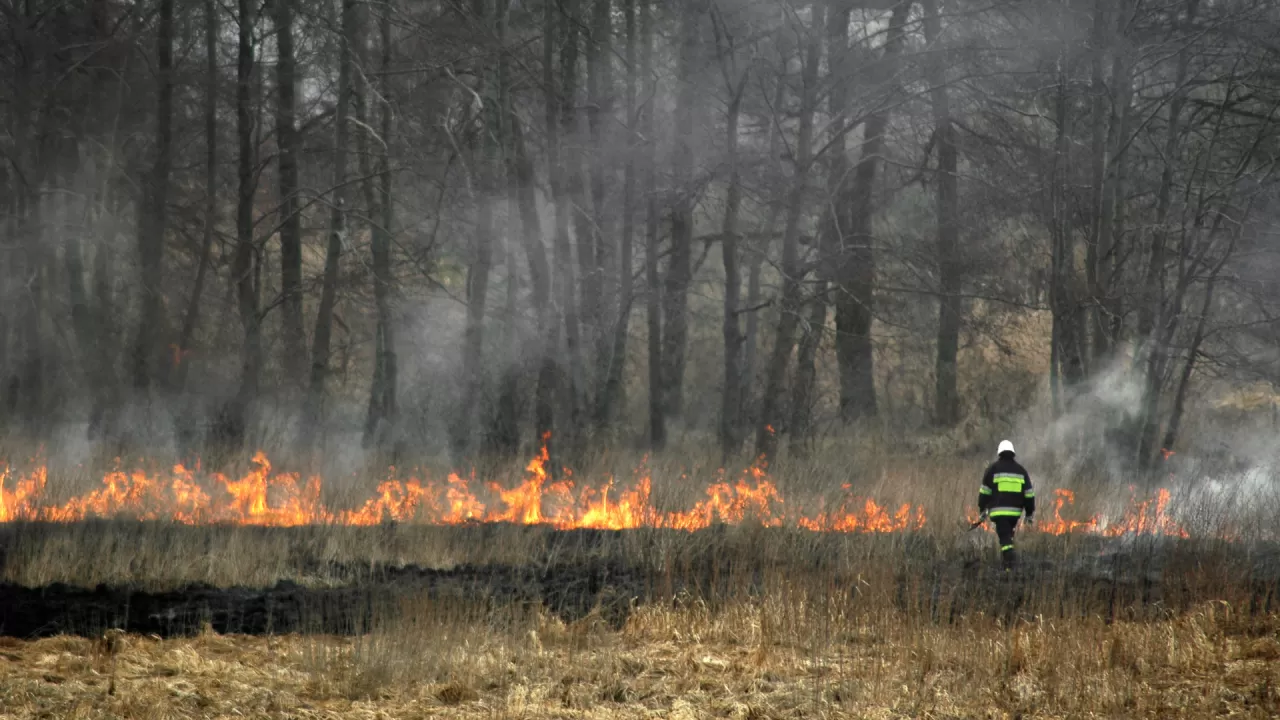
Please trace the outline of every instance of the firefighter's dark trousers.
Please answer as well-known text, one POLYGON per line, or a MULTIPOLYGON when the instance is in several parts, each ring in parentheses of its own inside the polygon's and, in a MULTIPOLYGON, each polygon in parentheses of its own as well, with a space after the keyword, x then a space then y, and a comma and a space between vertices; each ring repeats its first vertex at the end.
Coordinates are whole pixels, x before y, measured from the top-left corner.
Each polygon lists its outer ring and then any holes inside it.
POLYGON ((1016 562, 1014 539, 1015 531, 1020 517, 997 517, 992 519, 994 523, 1000 546, 1002 564, 1005 569, 1013 568, 1016 562))

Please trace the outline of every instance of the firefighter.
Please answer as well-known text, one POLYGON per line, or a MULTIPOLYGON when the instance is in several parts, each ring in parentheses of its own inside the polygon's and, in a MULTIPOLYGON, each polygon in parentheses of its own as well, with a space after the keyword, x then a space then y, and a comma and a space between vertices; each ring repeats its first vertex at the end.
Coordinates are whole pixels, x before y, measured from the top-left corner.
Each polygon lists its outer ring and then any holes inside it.
POLYGON ((984 475, 979 492, 978 506, 983 515, 990 518, 995 526, 1000 545, 1002 564, 1007 572, 1015 566, 1014 534, 1019 520, 1025 512, 1028 524, 1034 523, 1035 503, 1035 494, 1028 472, 1016 461, 1013 444, 1007 439, 999 443, 997 460, 989 466, 984 475))

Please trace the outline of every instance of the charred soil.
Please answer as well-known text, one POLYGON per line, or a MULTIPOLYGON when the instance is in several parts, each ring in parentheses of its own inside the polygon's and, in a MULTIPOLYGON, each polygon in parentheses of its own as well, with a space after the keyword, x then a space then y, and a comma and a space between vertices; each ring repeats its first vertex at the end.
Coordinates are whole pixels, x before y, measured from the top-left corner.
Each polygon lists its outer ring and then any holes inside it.
POLYGON ((605 531, 498 525, 433 528, 388 525, 372 528, 243 528, 106 521, 71 525, 31 523, 0 526, 0 634, 24 638, 69 634, 97 637, 110 628, 163 637, 189 636, 210 628, 217 633, 358 635, 406 601, 487 612, 548 612, 568 624, 592 616, 616 631, 638 606, 700 604, 713 610, 790 587, 853 603, 890 602, 898 610, 933 623, 954 624, 966 616, 983 615, 1009 620, 1038 616, 1143 620, 1178 614, 1206 601, 1227 600, 1249 616, 1265 616, 1280 610, 1280 548, 1152 537, 1030 537, 1017 572, 1003 573, 980 535, 963 542, 927 534, 843 535, 774 528, 718 526, 694 533, 664 530, 605 531), (208 570, 233 559, 241 573, 208 570))

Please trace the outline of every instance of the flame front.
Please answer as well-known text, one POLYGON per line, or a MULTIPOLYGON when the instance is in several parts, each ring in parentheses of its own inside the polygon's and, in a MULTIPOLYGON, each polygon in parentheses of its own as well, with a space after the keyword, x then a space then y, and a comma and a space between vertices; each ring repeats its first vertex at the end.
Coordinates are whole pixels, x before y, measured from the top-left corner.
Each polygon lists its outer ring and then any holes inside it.
MULTIPOLYGON (((72 522, 89 518, 118 517, 192 524, 226 524, 288 527, 313 524, 372 525, 387 521, 450 525, 479 522, 504 522, 561 528, 629 529, 646 527, 693 531, 715 524, 754 523, 769 527, 789 525, 817 532, 880 533, 918 530, 927 524, 923 508, 906 503, 890 508, 868 498, 855 496, 846 484, 844 497, 831 508, 809 513, 787 504, 763 462, 758 462, 735 479, 727 479, 723 470, 698 502, 684 511, 661 511, 652 503, 652 477, 642 463, 629 485, 620 485, 613 477, 598 485, 579 484, 567 470, 556 480, 549 471, 550 459, 545 445, 529 463, 523 481, 511 488, 450 473, 443 481, 412 477, 400 480, 394 467, 372 497, 353 510, 332 510, 323 503, 321 477, 274 471, 264 452, 255 453, 249 471, 237 479, 176 465, 167 474, 116 469, 105 474, 100 487, 57 505, 45 501, 49 470, 42 465, 23 475, 0 465, 0 522, 25 521, 72 522)), ((1165 489, 1148 501, 1133 501, 1121 520, 1104 524, 1097 516, 1079 521, 1063 518, 1063 511, 1075 501, 1070 490, 1055 490, 1052 518, 1040 523, 1039 530, 1048 533, 1091 532, 1112 535, 1131 533, 1188 536, 1166 513, 1171 494, 1165 489)))

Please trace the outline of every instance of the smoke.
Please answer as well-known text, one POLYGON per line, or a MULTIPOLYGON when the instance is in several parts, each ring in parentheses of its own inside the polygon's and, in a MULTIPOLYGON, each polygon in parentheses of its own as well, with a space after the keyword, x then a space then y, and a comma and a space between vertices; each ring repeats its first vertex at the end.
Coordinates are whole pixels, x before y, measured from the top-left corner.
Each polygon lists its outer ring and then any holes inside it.
POLYGON ((1010 437, 1035 483, 1042 506, 1052 507, 1054 489, 1072 490, 1089 508, 1076 510, 1082 516, 1096 512, 1103 524, 1113 523, 1145 502, 1153 513, 1161 491, 1168 491, 1164 512, 1189 531, 1221 537, 1265 533, 1280 509, 1280 448, 1275 445, 1273 432, 1234 425, 1203 410, 1196 414, 1194 432, 1188 427, 1176 451, 1156 461, 1154 469, 1140 470, 1134 454, 1133 431, 1142 421, 1144 388, 1141 374, 1132 369, 1130 359, 1122 355, 1100 370, 1082 386, 1063 393, 1061 414, 1055 414, 1047 391, 1016 420, 1010 437))

